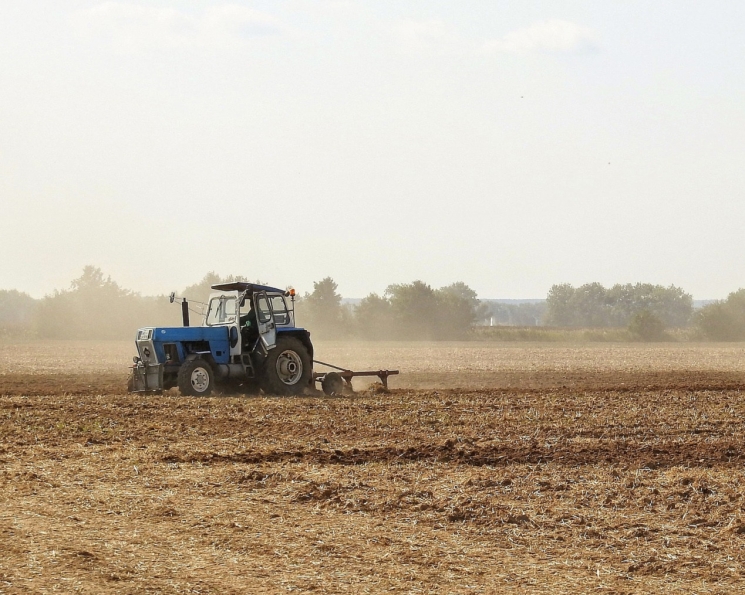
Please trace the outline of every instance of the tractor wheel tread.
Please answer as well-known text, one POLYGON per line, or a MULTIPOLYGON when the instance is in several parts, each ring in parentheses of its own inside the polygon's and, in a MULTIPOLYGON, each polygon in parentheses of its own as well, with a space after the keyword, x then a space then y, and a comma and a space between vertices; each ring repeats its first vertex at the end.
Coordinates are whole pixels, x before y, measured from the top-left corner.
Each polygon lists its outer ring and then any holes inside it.
POLYGON ((178 372, 177 383, 179 389, 182 395, 189 396, 206 396, 210 395, 214 387, 214 373, 209 363, 202 358, 196 358, 185 362, 181 365, 178 372), (198 373, 201 368, 202 372, 198 373))
POLYGON ((274 348, 270 350, 261 367, 260 376, 260 386, 265 394, 286 396, 302 394, 311 384, 312 376, 312 362, 308 351, 301 341, 295 337, 278 337, 274 348), (291 363, 294 367, 284 373, 284 380, 282 372, 283 363, 291 363))

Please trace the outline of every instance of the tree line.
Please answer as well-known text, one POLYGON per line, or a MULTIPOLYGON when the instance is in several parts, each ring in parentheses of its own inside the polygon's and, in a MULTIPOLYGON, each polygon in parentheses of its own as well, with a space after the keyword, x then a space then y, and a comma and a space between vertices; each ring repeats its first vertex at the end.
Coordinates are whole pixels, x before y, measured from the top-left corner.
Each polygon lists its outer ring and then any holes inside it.
MULTIPOLYGON (((540 303, 506 304, 491 300, 481 301, 474 290, 461 281, 437 289, 420 280, 388 286, 381 294, 373 293, 353 303, 343 299, 333 278, 327 277, 313 284, 313 290, 296 298, 296 324, 308 328, 316 338, 331 339, 410 340, 448 340, 467 339, 475 326, 490 325, 544 326, 578 328, 627 328, 634 337, 644 340, 664 340, 669 329, 689 329, 688 339, 745 341, 745 288, 734 292, 724 299, 694 310, 692 296, 679 287, 648 284, 618 284, 608 288, 596 282, 576 287, 566 283, 552 286, 545 301, 540 303)), ((37 299, 16 290, 0 290, 0 337, 67 339, 125 339, 133 337, 135 329, 145 326, 177 326, 181 324, 181 310, 170 303, 167 296, 144 296, 122 287, 96 267, 87 265, 69 287, 37 299)), ((207 301, 211 285, 238 280, 234 275, 220 276, 211 271, 199 281, 183 289, 179 295, 186 297, 192 305, 194 324, 202 317, 201 304, 207 301)))
MULTIPOLYGON (((455 283, 437 290, 422 281, 389 286, 382 295, 370 294, 356 305, 344 304, 333 279, 328 277, 314 284, 313 291, 298 297, 295 304, 297 324, 308 328, 316 337, 331 339, 397 339, 430 340, 466 338, 471 328, 483 315, 484 309, 473 290, 463 283, 455 283)), ((168 296, 144 296, 122 287, 96 267, 86 266, 81 275, 72 281, 69 288, 55 291, 38 300, 16 290, 0 290, 0 337, 12 338, 83 339, 132 339, 137 328, 148 326, 177 326, 181 324, 181 309, 170 303, 168 296)), ((194 325, 199 323, 212 285, 239 280, 235 275, 221 276, 211 271, 199 281, 183 289, 179 294, 189 300, 194 325)))
POLYGON ((589 283, 576 288, 569 284, 558 284, 551 287, 547 296, 546 325, 566 327, 627 327, 640 338, 648 340, 663 339, 665 328, 679 328, 687 326, 693 313, 693 297, 677 286, 667 287, 645 283, 629 284, 617 284, 607 289, 601 283, 589 283))
POLYGON ((27 294, 12 290, 0 291, 0 337, 64 339, 119 339, 133 337, 136 328, 157 324, 179 324, 179 312, 170 304, 167 296, 143 296, 123 288, 96 267, 86 266, 81 275, 72 281, 68 289, 55 291, 37 300, 27 294))
POLYGON ((691 330, 689 337, 695 340, 736 341, 745 340, 745 289, 740 289, 729 294, 726 299, 716 301, 694 310, 692 296, 679 287, 639 283, 635 284, 615 285, 607 289, 599 283, 589 283, 576 288, 569 284, 560 284, 552 286, 547 296, 544 323, 548 325, 571 327, 626 327, 637 337, 645 340, 664 339, 666 329, 687 328, 691 330))
POLYGON ((437 289, 420 280, 405 284, 393 284, 388 286, 382 295, 371 293, 356 304, 344 304, 337 285, 330 276, 314 283, 313 291, 302 296, 296 306, 297 322, 313 331, 321 338, 338 339, 347 338, 409 340, 454 340, 467 338, 471 328, 485 316, 487 309, 478 299, 476 292, 462 281, 437 289))

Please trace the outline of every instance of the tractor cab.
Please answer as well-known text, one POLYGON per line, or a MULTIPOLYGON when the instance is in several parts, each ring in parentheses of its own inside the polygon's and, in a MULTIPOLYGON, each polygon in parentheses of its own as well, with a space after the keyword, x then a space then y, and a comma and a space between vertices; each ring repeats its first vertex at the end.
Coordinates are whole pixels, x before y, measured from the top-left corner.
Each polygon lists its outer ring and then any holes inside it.
POLYGON ((238 282, 212 286, 214 291, 210 296, 202 325, 207 327, 224 326, 228 327, 232 356, 256 349, 256 342, 260 341, 264 350, 270 350, 276 346, 277 332, 285 332, 295 328, 294 313, 294 290, 286 291, 270 287, 238 282), (287 297, 292 298, 288 308, 287 297))

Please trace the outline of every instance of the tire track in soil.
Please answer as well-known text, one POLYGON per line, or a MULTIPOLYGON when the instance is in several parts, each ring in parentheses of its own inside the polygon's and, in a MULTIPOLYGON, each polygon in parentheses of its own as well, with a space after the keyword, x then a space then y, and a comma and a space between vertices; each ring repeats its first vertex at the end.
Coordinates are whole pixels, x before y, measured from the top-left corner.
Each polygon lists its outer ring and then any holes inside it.
MULTIPOLYGON (((657 372, 610 372, 589 370, 558 371, 554 370, 543 370, 529 373, 519 370, 504 370, 497 373, 468 375, 452 373, 431 374, 403 373, 391 382, 399 389, 436 390, 442 392, 456 392, 463 391, 492 393, 502 391, 514 394, 531 394, 549 391, 594 391, 635 392, 641 390, 742 390, 745 386, 745 374, 738 372, 700 371, 680 370, 657 372)), ((54 373, 42 372, 38 373, 0 372, 0 396, 126 395, 128 369, 125 365, 120 373, 105 372, 98 374, 66 372, 54 373)))
POLYGON ((644 446, 614 442, 585 446, 542 447, 530 444, 523 446, 495 445, 460 448, 451 440, 442 445, 422 445, 418 447, 335 450, 312 449, 304 450, 282 450, 220 454, 209 452, 171 453, 160 460, 166 463, 191 463, 212 464, 234 463, 255 465, 265 463, 292 462, 326 465, 362 465, 372 463, 415 462, 426 461, 467 465, 499 467, 520 464, 544 464, 551 463, 570 466, 595 465, 624 465, 653 469, 665 469, 679 466, 694 467, 740 467, 744 458, 741 442, 730 441, 644 446))

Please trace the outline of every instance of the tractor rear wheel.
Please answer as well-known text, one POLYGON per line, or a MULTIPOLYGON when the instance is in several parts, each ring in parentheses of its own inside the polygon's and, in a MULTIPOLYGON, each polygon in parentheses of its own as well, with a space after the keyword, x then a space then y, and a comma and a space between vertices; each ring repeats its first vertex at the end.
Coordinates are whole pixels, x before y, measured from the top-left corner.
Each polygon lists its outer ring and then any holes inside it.
POLYGON ((177 381, 178 387, 182 395, 189 396, 206 396, 210 395, 214 386, 214 374, 212 368, 205 360, 197 358, 184 362, 179 368, 177 381))
POLYGON ((312 364, 310 356, 306 348, 300 340, 294 337, 284 337, 280 336, 264 361, 261 369, 260 382, 262 390, 267 394, 284 395, 299 395, 310 385, 312 374, 312 364))

